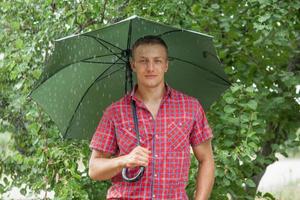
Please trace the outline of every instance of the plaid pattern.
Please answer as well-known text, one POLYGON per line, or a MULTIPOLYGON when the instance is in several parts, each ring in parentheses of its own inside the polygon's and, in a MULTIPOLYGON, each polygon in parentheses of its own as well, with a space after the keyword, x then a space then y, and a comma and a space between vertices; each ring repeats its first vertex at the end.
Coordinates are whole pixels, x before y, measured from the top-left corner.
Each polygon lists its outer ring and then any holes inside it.
MULTIPOLYGON (((186 185, 188 181, 188 175, 190 164, 190 145, 195 146, 212 137, 212 132, 209 126, 203 110, 197 99, 186 95, 166 85, 166 92, 161 103, 156 119, 154 120, 151 114, 147 109, 145 105, 134 96, 134 90, 129 94, 125 95, 122 99, 114 103, 106 109, 91 141, 90 148, 100 151, 108 152, 116 156, 127 154, 136 146, 137 140, 136 134, 134 131, 134 122, 130 102, 132 98, 136 103, 139 129, 141 137, 141 146, 145 147, 151 151, 149 164, 145 171, 144 176, 137 182, 130 183, 123 181, 121 173, 112 178, 112 185, 108 191, 107 195, 107 199, 158 199, 183 200, 188 199, 185 190, 186 185)), ((128 177, 134 176, 139 168, 129 169, 128 177)))

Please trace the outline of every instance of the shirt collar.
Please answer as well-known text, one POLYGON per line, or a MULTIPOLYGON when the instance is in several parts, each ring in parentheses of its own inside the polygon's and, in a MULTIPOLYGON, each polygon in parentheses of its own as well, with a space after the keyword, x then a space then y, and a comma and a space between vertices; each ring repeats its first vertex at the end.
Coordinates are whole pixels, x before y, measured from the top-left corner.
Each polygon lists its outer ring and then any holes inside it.
MULTIPOLYGON (((166 91, 163 98, 164 99, 170 96, 171 96, 172 92, 172 88, 165 82, 165 85, 166 91)), ((134 87, 134 88, 130 93, 130 99, 132 99, 136 101, 137 101, 137 99, 135 95, 135 93, 137 89, 138 85, 136 83, 134 87)))

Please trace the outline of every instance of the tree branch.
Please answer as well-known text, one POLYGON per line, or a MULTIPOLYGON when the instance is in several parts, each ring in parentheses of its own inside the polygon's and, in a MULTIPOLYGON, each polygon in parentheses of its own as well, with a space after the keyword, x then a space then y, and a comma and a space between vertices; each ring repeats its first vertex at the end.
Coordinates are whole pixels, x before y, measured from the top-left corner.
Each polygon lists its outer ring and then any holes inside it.
MULTIPOLYGON (((79 24, 79 29, 74 33, 78 34, 79 33, 86 28, 97 23, 103 23, 105 15, 106 7, 108 0, 105 0, 104 2, 103 9, 101 15, 101 17, 99 21, 95 19, 90 19, 84 24, 79 24)), ((82 3, 81 5, 81 6, 83 10, 82 3)))
POLYGON ((105 0, 103 7, 102 14, 101 13, 100 23, 103 23, 104 18, 106 9, 106 7, 108 0, 105 0))

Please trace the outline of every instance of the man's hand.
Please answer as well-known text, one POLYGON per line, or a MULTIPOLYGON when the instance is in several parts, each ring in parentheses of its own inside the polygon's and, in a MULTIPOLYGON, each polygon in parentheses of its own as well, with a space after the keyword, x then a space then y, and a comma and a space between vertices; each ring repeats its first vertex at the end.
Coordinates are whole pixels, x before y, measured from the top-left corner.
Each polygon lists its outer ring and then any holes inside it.
POLYGON ((117 174, 121 172, 122 168, 131 168, 141 166, 148 166, 149 158, 150 151, 140 146, 138 146, 132 150, 129 154, 117 157, 113 157, 113 159, 111 154, 93 150, 92 153, 89 164, 89 176, 94 180, 106 180, 110 179, 117 174))
POLYGON ((148 165, 149 159, 149 155, 151 152, 147 149, 140 146, 137 146, 128 154, 124 156, 123 155, 124 163, 123 161, 124 167, 128 168, 132 168, 142 166, 147 167, 148 165))
POLYGON ((205 200, 209 199, 210 194, 212 190, 214 181, 214 164, 213 153, 211 143, 211 139, 193 147, 194 154, 198 161, 199 161, 199 165, 197 177, 196 187, 195 200, 205 200))

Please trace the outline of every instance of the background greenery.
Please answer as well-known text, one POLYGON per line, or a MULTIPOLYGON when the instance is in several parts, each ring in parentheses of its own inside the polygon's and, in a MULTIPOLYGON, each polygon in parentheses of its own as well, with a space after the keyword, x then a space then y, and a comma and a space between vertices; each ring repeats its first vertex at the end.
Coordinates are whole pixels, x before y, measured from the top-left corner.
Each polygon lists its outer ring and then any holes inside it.
MULTIPOLYGON (((75 1, 57 0, 0 0, 0 7, 0 178, 3 182, 0 186, 0 195, 14 186, 22 187, 21 191, 24 195, 30 190, 35 192, 44 191, 55 191, 55 199, 104 199, 109 182, 92 182, 87 175, 87 168, 78 171, 78 161, 81 157, 86 168, 89 157, 88 141, 62 141, 57 128, 45 113, 33 102, 28 100, 27 96, 43 70, 43 64, 52 50, 53 40, 72 34, 94 30, 128 17, 134 14, 177 27, 203 32, 214 36, 214 41, 220 58, 233 85, 211 108, 207 114, 215 135, 213 143, 216 163, 216 182, 211 199, 253 199, 259 182, 268 165, 276 160, 275 151, 285 155, 289 148, 300 145, 300 135, 296 131, 299 126, 299 104, 294 100, 297 96, 295 87, 300 81, 299 73, 300 67, 299 12, 300 2, 291 0, 282 1, 276 0, 249 0, 245 1, 205 0, 148 1, 144 0, 79 0, 75 1)), ((190 173, 190 180, 187 191, 191 199, 195 185, 195 176, 197 164, 194 158, 190 173)), ((263 198, 272 199, 268 194, 263 198)))

